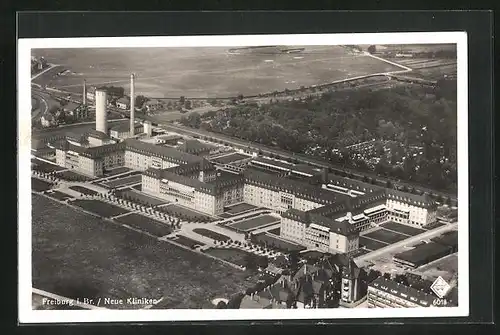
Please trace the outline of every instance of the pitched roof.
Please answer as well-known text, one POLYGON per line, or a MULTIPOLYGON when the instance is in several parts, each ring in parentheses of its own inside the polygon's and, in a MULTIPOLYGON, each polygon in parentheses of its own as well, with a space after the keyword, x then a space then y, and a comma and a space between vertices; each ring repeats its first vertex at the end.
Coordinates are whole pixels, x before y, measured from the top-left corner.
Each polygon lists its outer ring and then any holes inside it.
POLYGON ((430 294, 426 293, 415 288, 406 286, 389 279, 385 278, 382 276, 373 281, 369 286, 379 290, 381 290, 390 294, 424 307, 430 307, 437 296, 430 294))
MULTIPOLYGON (((130 129, 130 125, 126 123, 119 123, 121 124, 114 125, 109 129, 112 131, 116 131, 120 133, 124 132, 128 132, 130 129)), ((143 127, 143 125, 137 122, 134 125, 135 129, 138 129, 143 127)))
POLYGON ((179 163, 183 164, 196 162, 200 162, 202 158, 197 156, 182 152, 173 148, 161 146, 154 145, 147 143, 131 138, 123 140, 127 149, 133 151, 150 155, 163 158, 179 163))
POLYGON ((297 197, 314 201, 324 204, 329 204, 334 203, 338 200, 338 196, 333 192, 328 191, 312 185, 306 182, 283 178, 270 174, 253 169, 246 169, 244 173, 247 182, 259 186, 269 189, 286 191, 292 193, 297 197))
POLYGON ((178 145, 178 150, 180 150, 184 152, 192 153, 196 153, 209 151, 212 147, 197 140, 185 140, 179 147, 178 145))
POLYGON ((93 129, 88 132, 88 137, 91 137, 99 139, 109 139, 109 136, 103 132, 93 129))

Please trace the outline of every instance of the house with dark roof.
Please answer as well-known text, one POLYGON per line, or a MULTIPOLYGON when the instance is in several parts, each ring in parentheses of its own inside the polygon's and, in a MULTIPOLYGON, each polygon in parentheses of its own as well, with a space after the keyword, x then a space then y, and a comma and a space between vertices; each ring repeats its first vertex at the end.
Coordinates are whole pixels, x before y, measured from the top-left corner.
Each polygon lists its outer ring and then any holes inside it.
POLYGON ((121 109, 126 110, 130 108, 130 98, 126 96, 119 98, 116 102, 116 106, 121 109))
POLYGON ((203 143, 197 140, 184 140, 183 143, 178 146, 177 149, 183 152, 184 152, 200 156, 207 156, 209 155, 217 149, 215 146, 203 143))

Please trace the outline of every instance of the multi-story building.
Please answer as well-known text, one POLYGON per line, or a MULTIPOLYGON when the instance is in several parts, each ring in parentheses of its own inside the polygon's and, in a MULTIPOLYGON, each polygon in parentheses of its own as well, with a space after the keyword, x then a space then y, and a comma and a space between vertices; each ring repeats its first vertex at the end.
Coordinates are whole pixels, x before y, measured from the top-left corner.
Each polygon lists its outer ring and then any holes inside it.
MULTIPOLYGON (((112 126, 110 129, 110 137, 117 139, 125 139, 131 137, 130 130, 130 126, 127 124, 118 124, 120 125, 112 126)), ((135 125, 135 129, 134 134, 139 134, 143 132, 144 130, 144 126, 140 123, 136 122, 135 125)))
POLYGON ((217 215, 223 213, 224 207, 243 201, 243 190, 244 180, 243 176, 231 173, 216 170, 212 164, 205 160, 201 160, 200 162, 192 163, 165 169, 151 168, 147 169, 143 174, 142 179, 142 188, 143 192, 159 197, 180 205, 185 206, 210 215, 217 215))
POLYGON ((104 134, 93 130, 91 134, 77 138, 68 137, 66 141, 61 142, 56 148, 56 163, 61 166, 74 169, 86 175, 95 176, 101 176, 108 169, 120 166, 123 166, 142 171, 152 168, 163 169, 180 165, 201 161, 200 157, 181 152, 173 148, 157 146, 145 143, 135 139, 127 139, 119 143, 115 143, 104 134), (91 146, 93 142, 97 146, 91 146))
POLYGON ((281 214, 292 208, 297 210, 306 211, 326 205, 336 203, 338 197, 332 192, 317 187, 304 182, 293 180, 270 174, 250 168, 244 172, 245 178, 245 186, 244 193, 245 201, 256 206, 269 208, 280 214, 281 214))
POLYGON ((369 308, 404 308, 427 307, 444 307, 455 304, 454 300, 444 304, 442 299, 438 299, 436 295, 413 288, 383 277, 379 277, 368 286, 368 291, 367 300, 369 308))

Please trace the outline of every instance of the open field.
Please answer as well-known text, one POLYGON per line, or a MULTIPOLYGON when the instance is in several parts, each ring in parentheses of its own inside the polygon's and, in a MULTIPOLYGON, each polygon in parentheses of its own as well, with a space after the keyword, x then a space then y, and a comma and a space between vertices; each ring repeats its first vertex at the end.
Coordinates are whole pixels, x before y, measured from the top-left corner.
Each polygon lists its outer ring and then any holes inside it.
POLYGON ((265 216, 261 216, 247 220, 241 221, 228 226, 229 227, 237 230, 244 231, 248 231, 253 230, 257 228, 271 224, 279 221, 279 219, 273 216, 269 215, 263 215, 265 216))
POLYGON ((412 236, 414 236, 422 233, 426 231, 425 230, 401 224, 394 222, 390 221, 380 225, 381 227, 400 233, 412 236))
POLYGON ((249 204, 245 203, 241 203, 233 206, 228 207, 228 208, 225 212, 229 214, 236 215, 243 212, 249 211, 249 210, 257 208, 256 206, 249 204))
POLYGON ((363 235, 367 237, 372 239, 390 244, 401 241, 407 238, 408 238, 408 236, 402 235, 395 232, 384 229, 379 229, 363 235))
MULTIPOLYGON (((128 298, 132 297, 155 298, 164 298, 161 308, 213 308, 210 301, 216 297, 228 297, 235 293, 240 292, 255 284, 256 278, 210 258, 178 247, 167 242, 160 241, 144 235, 96 218, 40 196, 33 195, 33 257, 33 285, 39 289, 71 298, 81 297, 96 298, 128 298)), ((136 305, 127 308, 141 308, 136 305)), ((114 306, 101 306, 111 308, 114 306)))
POLYGON ((439 276, 443 277, 445 280, 449 281, 454 274, 458 272, 458 258, 457 254, 451 254, 453 255, 446 256, 431 263, 420 267, 416 269, 416 272, 420 273, 426 276, 436 278, 439 276))
POLYGON ((196 228, 192 231, 203 236, 219 241, 226 241, 231 240, 231 238, 227 236, 208 229, 200 228, 196 228))
POLYGON ((111 217, 127 213, 129 211, 120 207, 104 202, 97 200, 84 200, 78 199, 71 202, 71 204, 75 205, 84 209, 88 211, 96 214, 103 217, 111 217))
POLYGON ((137 192, 133 190, 124 190, 122 191, 118 191, 117 194, 122 197, 129 200, 143 204, 145 204, 153 206, 159 205, 166 204, 169 202, 165 200, 163 200, 149 196, 143 193, 137 192))
POLYGON ((114 220, 129 226, 151 234, 155 236, 161 237, 170 234, 171 230, 168 225, 142 215, 134 213, 120 217, 114 220))
POLYGON ((250 253, 239 249, 227 248, 209 248, 204 252, 215 257, 225 260, 229 262, 241 266, 246 266, 245 257, 252 254, 250 253))
POLYGON ((32 176, 31 180, 32 188, 34 191, 41 192, 48 190, 51 188, 53 184, 40 179, 34 178, 32 176))
POLYGON ((92 196, 97 194, 99 193, 93 190, 82 186, 76 185, 74 186, 70 186, 69 189, 70 189, 83 194, 92 196))
POLYGON ((159 98, 166 97, 226 97, 240 94, 251 95, 277 90, 296 89, 302 86, 310 86, 373 73, 399 70, 400 68, 365 55, 349 55, 344 48, 337 46, 308 46, 301 54, 227 54, 227 48, 151 48, 129 49, 106 48, 98 49, 39 49, 32 51, 35 56, 43 56, 50 62, 65 65, 72 71, 68 74, 53 77, 45 76, 43 80, 58 88, 78 93, 82 91, 82 80, 86 77, 88 85, 111 85, 124 87, 128 92, 129 76, 133 71, 137 74, 136 87, 136 94, 159 98))
POLYGON ((142 179, 142 175, 136 175, 132 176, 121 178, 116 179, 111 181, 101 183, 104 185, 111 188, 121 187, 138 183, 140 183, 142 179))

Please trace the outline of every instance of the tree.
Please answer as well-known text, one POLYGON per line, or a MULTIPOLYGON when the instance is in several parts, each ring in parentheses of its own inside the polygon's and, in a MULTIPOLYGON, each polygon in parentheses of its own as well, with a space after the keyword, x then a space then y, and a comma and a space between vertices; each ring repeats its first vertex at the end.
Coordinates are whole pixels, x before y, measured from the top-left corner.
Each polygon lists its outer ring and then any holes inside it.
POLYGON ((135 99, 135 107, 140 109, 141 108, 142 108, 145 102, 149 100, 148 98, 143 95, 137 95, 135 99))
POLYGON ((185 100, 185 96, 181 96, 179 102, 182 104, 184 104, 186 99, 185 100))
POLYGON ((236 293, 230 298, 227 304, 227 309, 239 309, 242 301, 245 296, 245 294, 241 293, 236 293))
POLYGON ((257 263, 256 256, 252 254, 247 254, 244 259, 244 262, 246 269, 252 271, 257 270, 258 265, 257 263))
POLYGON ((191 100, 186 100, 184 103, 184 108, 189 109, 187 110, 192 109, 192 104, 191 100))
POLYGON ((227 308, 227 304, 223 301, 219 301, 217 304, 216 309, 225 309, 227 308))
POLYGON ((268 267, 268 258, 265 256, 260 256, 259 258, 258 256, 257 263, 258 267, 264 269, 268 267))
POLYGON ((368 50, 368 52, 372 54, 376 52, 376 46, 374 45, 370 45, 367 50, 368 50))
POLYGON ((390 180, 387 180, 386 183, 386 188, 392 188, 393 186, 390 180))

